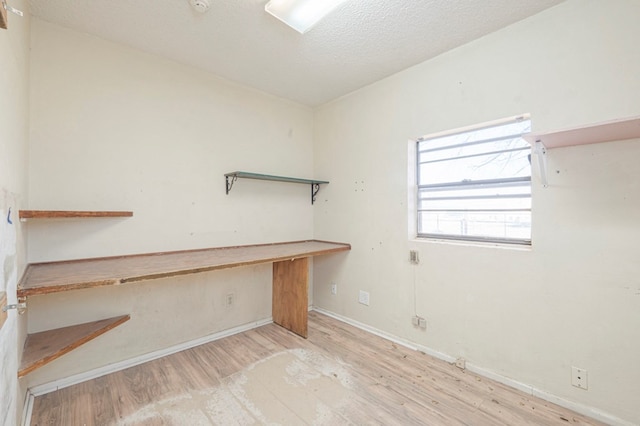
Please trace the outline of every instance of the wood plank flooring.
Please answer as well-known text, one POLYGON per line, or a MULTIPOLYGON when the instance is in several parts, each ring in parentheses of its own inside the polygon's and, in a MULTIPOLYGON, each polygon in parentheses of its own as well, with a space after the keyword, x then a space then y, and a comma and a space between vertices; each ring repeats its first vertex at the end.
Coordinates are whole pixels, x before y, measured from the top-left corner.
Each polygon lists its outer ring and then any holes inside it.
POLYGON ((408 425, 597 425, 601 423, 498 383, 459 369, 447 363, 398 345, 318 313, 309 312, 309 338, 305 340, 274 324, 265 326, 38 397, 34 403, 31 425, 121 425, 125 426, 245 424, 408 425))

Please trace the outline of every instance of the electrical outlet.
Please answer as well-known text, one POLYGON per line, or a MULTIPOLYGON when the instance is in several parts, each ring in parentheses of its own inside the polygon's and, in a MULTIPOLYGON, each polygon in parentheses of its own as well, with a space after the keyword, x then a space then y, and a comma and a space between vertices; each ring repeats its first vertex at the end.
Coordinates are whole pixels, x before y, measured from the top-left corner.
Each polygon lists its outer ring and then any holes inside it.
POLYGON ((579 388, 587 390, 588 389, 587 370, 580 368, 572 366, 572 385, 579 388))
POLYGON ((426 319, 416 315, 412 317, 412 323, 414 327, 418 327, 424 329, 426 329, 427 323, 426 324, 426 319))
POLYGON ((229 308, 229 307, 233 306, 234 302, 234 294, 232 293, 230 293, 225 296, 225 307, 229 308))
POLYGON ((369 293, 361 290, 359 292, 359 297, 358 299, 359 303, 363 304, 364 305, 369 306, 369 299, 370 301, 369 293))
POLYGON ((331 294, 333 295, 337 295, 337 285, 336 283, 332 283, 331 286, 331 294))
POLYGON ((409 255, 409 259, 410 263, 415 264, 419 264, 419 252, 416 250, 410 250, 409 255))
POLYGON ((421 329, 425 329, 426 331, 427 323, 425 318, 419 318, 418 325, 421 329))
POLYGON ((466 361, 464 358, 460 357, 461 358, 457 358, 455 362, 455 366, 459 368, 464 370, 466 367, 466 361))

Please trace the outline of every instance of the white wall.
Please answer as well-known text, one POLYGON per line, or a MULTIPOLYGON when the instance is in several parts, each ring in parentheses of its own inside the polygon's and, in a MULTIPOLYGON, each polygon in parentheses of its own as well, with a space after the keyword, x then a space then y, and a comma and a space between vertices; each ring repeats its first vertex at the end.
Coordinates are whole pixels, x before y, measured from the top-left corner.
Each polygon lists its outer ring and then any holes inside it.
POLYGON ((345 259, 318 258, 314 266, 315 305, 447 355, 466 358, 470 363, 573 402, 593 407, 629 422, 640 423, 638 400, 640 393, 640 263, 638 253, 640 205, 640 140, 628 141, 553 150, 549 152, 550 188, 542 188, 535 176, 533 199, 533 246, 529 249, 508 249, 475 245, 429 243, 408 239, 407 139, 523 113, 531 113, 534 131, 548 131, 640 114, 640 49, 639 2, 634 0, 570 0, 542 13, 407 70, 317 109, 314 154, 316 176, 326 176, 333 182, 320 195, 315 214, 315 238, 350 242, 354 248, 345 259), (571 365, 588 369, 589 389, 585 391, 571 386, 571 365), (410 318, 416 313, 428 319, 426 332, 413 328, 410 318), (420 250, 421 265, 413 267, 408 262, 408 249, 420 250), (358 289, 370 292, 369 307, 357 303, 358 289), (338 283, 338 297, 330 294, 330 282, 338 283))
MULTIPOLYGON (((312 209, 308 186, 246 180, 238 180, 229 196, 225 194, 223 173, 239 170, 303 177, 312 176, 313 113, 311 109, 224 81, 210 74, 177 63, 34 19, 32 40, 31 140, 29 161, 30 209, 92 210, 132 210, 135 216, 125 219, 29 220, 29 258, 30 262, 307 239, 313 236, 312 209)), ((28 376, 29 385, 39 384, 271 316, 271 266, 262 265, 114 287, 29 298, 29 332, 33 332, 128 313, 133 317, 129 322, 28 376), (234 307, 224 308, 224 298, 227 293, 235 293, 234 307)))
MULTIPOLYGON (((27 180, 26 166, 28 139, 29 35, 30 20, 27 13, 24 19, 9 13, 8 22, 8 29, 0 29, 0 264, 2 268, 0 275, 0 291, 6 291, 9 304, 16 303, 16 284, 24 269, 26 247, 18 216, 18 210, 24 206, 26 200, 27 180)), ((0 331, 0 425, 11 426, 17 424, 18 418, 17 413, 21 409, 24 397, 24 390, 18 388, 17 369, 19 358, 19 349, 24 341, 25 316, 19 316, 14 309, 8 312, 8 319, 0 331)), ((26 0, 18 0, 11 3, 13 7, 28 12, 28 5, 26 0)))

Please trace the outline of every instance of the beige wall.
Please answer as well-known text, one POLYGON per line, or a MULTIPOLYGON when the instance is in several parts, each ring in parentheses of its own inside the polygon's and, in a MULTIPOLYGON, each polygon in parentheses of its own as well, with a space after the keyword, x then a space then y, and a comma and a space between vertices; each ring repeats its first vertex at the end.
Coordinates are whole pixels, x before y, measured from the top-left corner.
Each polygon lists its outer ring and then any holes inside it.
POLYGON ((315 305, 454 358, 463 356, 471 364, 569 401, 589 406, 629 422, 639 423, 640 368, 636 362, 640 354, 640 263, 638 256, 640 205, 640 140, 636 140, 552 150, 548 153, 550 186, 544 189, 534 175, 533 194, 533 245, 529 250, 415 241, 408 237, 407 139, 523 113, 531 113, 534 131, 548 131, 640 114, 640 50, 639 1, 571 0, 549 10, 400 73, 317 109, 314 151, 315 173, 333 181, 320 196, 315 212, 315 238, 349 241, 353 247, 346 259, 317 258, 314 269, 315 305), (589 389, 585 391, 571 386, 571 365, 588 369, 589 389), (416 313, 427 319, 427 331, 413 328, 410 318, 416 313), (407 262, 410 248, 420 251, 421 264, 414 267, 407 262), (358 290, 370 291, 370 306, 358 305, 358 290), (330 294, 331 281, 338 284, 338 297, 330 294))
MULTIPOLYGON (((28 16, 28 2, 24 0, 13 1, 12 6, 27 13, 23 19, 10 13, 8 19, 8 29, 0 29, 0 264, 2 268, 0 275, 0 291, 7 292, 8 304, 16 303, 16 285, 24 267, 26 247, 23 230, 18 219, 18 210, 25 205, 27 193, 27 177, 26 168, 28 140, 29 62, 29 36, 30 20, 28 16), (8 221, 9 209, 11 223, 8 221)), ((17 378, 17 369, 20 353, 19 349, 24 341, 25 316, 19 316, 14 309, 8 312, 8 319, 0 331, 0 425, 11 426, 17 424, 24 399, 24 389, 20 389, 17 378)))
MULTIPOLYGON (((223 173, 238 170, 306 177, 313 174, 312 152, 313 114, 311 109, 227 82, 209 74, 177 63, 34 19, 32 35, 31 139, 29 162, 30 190, 29 207, 35 209, 92 210, 133 210, 134 217, 126 219, 30 220, 26 225, 29 229, 29 261, 41 261, 306 239, 313 237, 312 209, 308 186, 246 180, 238 180, 229 196, 225 194, 223 173)), ((234 327, 271 317, 271 268, 268 264, 129 285, 30 298, 28 331, 33 332, 128 313, 131 321, 28 376, 29 385, 40 384, 234 327), (228 293, 235 293, 234 307, 226 308, 223 302, 228 293)))

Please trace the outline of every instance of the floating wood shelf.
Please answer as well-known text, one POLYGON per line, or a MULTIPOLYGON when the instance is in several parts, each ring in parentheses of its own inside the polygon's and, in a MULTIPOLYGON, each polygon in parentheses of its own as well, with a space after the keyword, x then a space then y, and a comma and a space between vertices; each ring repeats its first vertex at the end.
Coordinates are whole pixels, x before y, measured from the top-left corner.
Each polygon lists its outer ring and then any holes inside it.
POLYGON ((350 250, 350 244, 311 240, 258 245, 227 247, 125 256, 43 263, 29 264, 18 286, 17 295, 21 297, 133 282, 249 265, 274 262, 350 250))
POLYGON ((110 330, 122 324, 130 319, 129 315, 115 317, 82 324, 30 334, 27 337, 23 351, 22 360, 18 373, 18 377, 22 377, 64 355, 110 330))
POLYGON ((547 149, 563 147, 606 142, 640 138, 640 117, 631 117, 633 118, 622 119, 599 123, 592 125, 552 132, 544 133, 531 133, 522 137, 533 145, 537 142, 541 142, 547 149))
POLYGON ((311 188, 311 203, 314 203, 321 184, 327 184, 330 182, 326 181, 289 177, 270 175, 239 171, 225 173, 226 189, 226 193, 228 195, 234 183, 238 178, 249 179, 271 181, 292 183, 301 184, 308 184, 311 188))
POLYGON ((58 218, 93 218, 116 217, 132 217, 134 212, 128 211, 71 211, 49 210, 19 210, 19 219, 35 219, 58 218))

